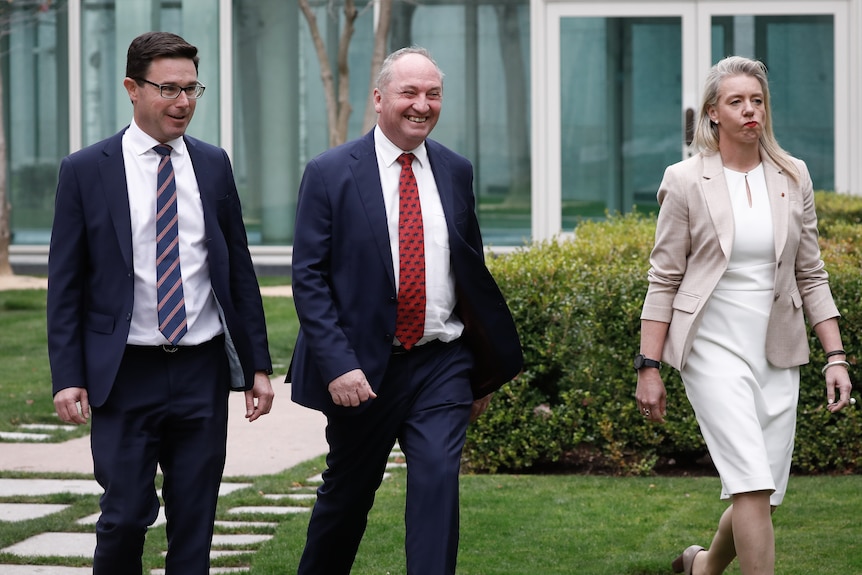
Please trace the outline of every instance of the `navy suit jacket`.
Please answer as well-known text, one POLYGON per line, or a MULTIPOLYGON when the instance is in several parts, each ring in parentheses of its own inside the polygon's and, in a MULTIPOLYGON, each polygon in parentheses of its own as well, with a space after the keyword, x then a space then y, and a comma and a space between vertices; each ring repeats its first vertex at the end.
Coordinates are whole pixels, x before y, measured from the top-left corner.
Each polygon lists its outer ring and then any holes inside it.
MULTIPOLYGON (((396 323, 396 287, 386 215, 372 131, 361 138, 325 152, 308 163, 299 190, 292 264, 294 299, 301 325, 288 375, 294 402, 326 412, 349 409, 335 407, 328 391, 329 382, 352 369, 362 369, 372 388, 378 391, 390 358, 396 323)), ((491 274, 486 267, 472 188, 472 166, 468 160, 434 141, 426 140, 429 161, 435 178, 447 224, 457 299, 456 313, 466 326, 462 337, 474 353, 475 363, 471 378, 474 397, 479 398, 499 388, 522 370, 523 358, 520 343, 511 314, 491 274)))
MULTIPOLYGON (((63 159, 60 168, 50 249, 47 317, 48 325, 48 344, 54 393, 69 387, 87 388, 90 405, 97 407, 103 404, 109 395, 125 350, 134 303, 131 219, 121 141, 125 129, 112 137, 83 149, 63 159)), ((212 288, 222 315, 233 388, 239 390, 252 389, 255 370, 272 372, 261 297, 248 248, 246 234, 230 162, 225 151, 186 135, 185 140, 198 182, 203 209, 212 288)))

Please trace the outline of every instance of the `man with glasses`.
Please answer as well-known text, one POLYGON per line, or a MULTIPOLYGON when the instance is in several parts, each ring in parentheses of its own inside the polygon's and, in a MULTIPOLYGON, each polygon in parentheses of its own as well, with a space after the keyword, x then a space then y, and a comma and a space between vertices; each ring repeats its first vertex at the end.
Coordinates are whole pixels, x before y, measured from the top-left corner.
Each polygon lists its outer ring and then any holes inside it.
POLYGON ((83 424, 91 419, 91 442, 95 476, 105 491, 101 499, 93 571, 95 575, 141 574, 145 533, 157 518, 159 503, 154 482, 158 465, 162 470, 168 544, 165 566, 168 575, 207 575, 209 558, 218 492, 225 461, 229 389, 245 391, 246 417, 250 422, 269 412, 274 394, 268 376, 272 372, 262 302, 250 255, 231 165, 224 150, 184 135, 205 87, 197 81, 198 50, 175 34, 152 32, 136 37, 129 46, 124 86, 133 105, 133 121, 118 134, 66 157, 61 163, 49 257, 48 338, 55 408, 62 421, 83 424))

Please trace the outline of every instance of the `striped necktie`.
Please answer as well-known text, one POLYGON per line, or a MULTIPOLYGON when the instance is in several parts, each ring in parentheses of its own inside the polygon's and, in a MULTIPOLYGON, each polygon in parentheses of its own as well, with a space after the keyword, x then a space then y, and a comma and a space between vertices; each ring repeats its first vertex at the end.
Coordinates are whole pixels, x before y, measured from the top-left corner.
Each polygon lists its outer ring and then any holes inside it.
POLYGON ((157 204, 156 223, 157 245, 157 285, 159 330, 172 345, 176 345, 187 331, 187 322, 180 266, 177 202, 177 193, 173 168, 170 155, 172 148, 166 145, 158 145, 153 148, 161 157, 158 169, 157 184, 157 204))

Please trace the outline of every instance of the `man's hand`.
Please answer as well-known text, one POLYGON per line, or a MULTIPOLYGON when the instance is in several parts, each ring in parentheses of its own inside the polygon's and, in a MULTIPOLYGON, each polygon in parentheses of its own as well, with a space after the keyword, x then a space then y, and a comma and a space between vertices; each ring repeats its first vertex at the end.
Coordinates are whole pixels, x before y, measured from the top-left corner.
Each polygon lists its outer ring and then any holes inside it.
POLYGON ((485 412, 489 405, 492 397, 494 393, 492 393, 474 401, 471 408, 471 412, 470 421, 473 422, 485 412))
POLYGON ((88 397, 88 393, 85 388, 73 387, 60 390, 54 397, 54 402, 55 410, 61 420, 67 423, 82 424, 86 423, 90 416, 90 411, 88 397))
POLYGON ((246 412, 245 416, 251 423, 263 415, 268 414, 271 410, 274 394, 269 377, 265 372, 260 371, 255 373, 254 378, 253 389, 245 391, 246 412))
POLYGON ((333 402, 337 405, 345 407, 355 407, 366 401, 377 397, 367 380, 361 369, 355 369, 344 374, 331 381, 328 386, 333 402))

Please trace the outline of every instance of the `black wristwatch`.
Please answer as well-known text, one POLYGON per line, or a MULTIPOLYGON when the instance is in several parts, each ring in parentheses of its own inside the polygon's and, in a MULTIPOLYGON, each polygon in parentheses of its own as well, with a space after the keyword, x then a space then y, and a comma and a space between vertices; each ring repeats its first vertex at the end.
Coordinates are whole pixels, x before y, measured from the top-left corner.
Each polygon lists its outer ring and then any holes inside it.
POLYGON ((660 361, 655 360, 647 358, 642 354, 637 354, 634 359, 634 369, 639 370, 644 367, 662 368, 660 361))

